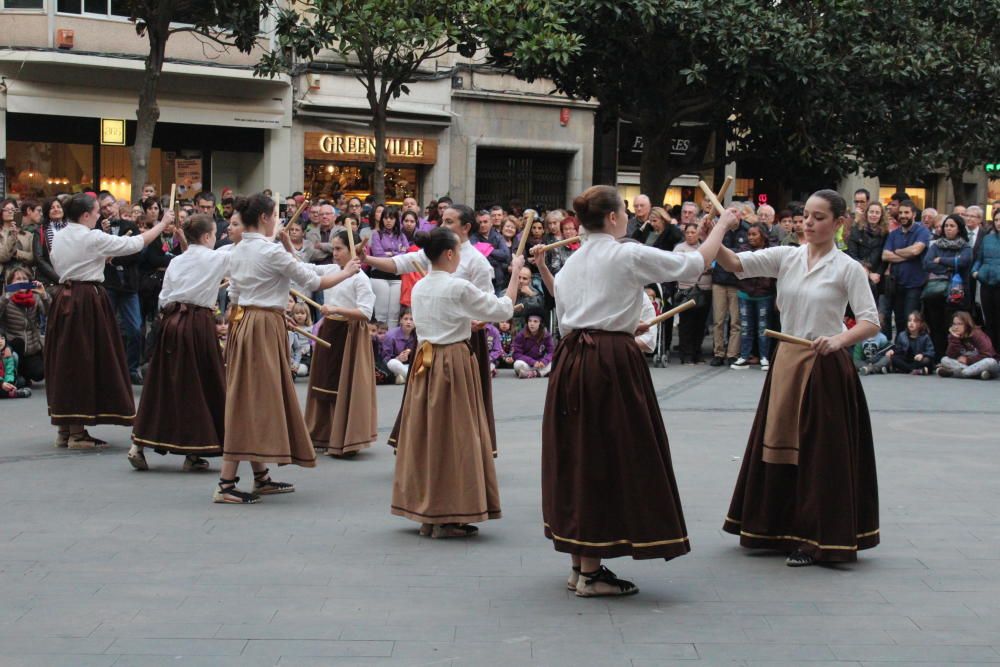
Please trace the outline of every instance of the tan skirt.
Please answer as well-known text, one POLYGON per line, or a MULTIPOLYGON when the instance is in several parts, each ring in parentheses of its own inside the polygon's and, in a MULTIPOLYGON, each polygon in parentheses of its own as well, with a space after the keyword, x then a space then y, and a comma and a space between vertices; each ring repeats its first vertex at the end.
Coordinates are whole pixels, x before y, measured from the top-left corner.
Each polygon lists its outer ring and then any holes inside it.
POLYGON ((319 337, 331 343, 330 349, 317 345, 314 351, 310 372, 310 384, 307 398, 305 418, 314 446, 338 455, 368 448, 377 436, 377 410, 374 369, 374 357, 367 322, 359 320, 343 321, 325 319, 319 331, 319 337))
POLYGON ((283 313, 277 310, 247 307, 239 309, 230 333, 227 348, 227 386, 223 459, 229 461, 252 461, 315 467, 316 457, 299 405, 290 370, 287 333, 283 313))
POLYGON ((422 345, 413 363, 403 407, 395 470, 391 513, 422 523, 471 523, 501 518, 498 485, 493 459, 489 426, 486 416, 476 361, 466 342, 440 346, 422 345), (428 357, 432 346, 433 358, 428 368, 420 363, 428 357))
POLYGON ((773 364, 769 375, 771 390, 768 397, 767 413, 770 417, 765 425, 762 458, 765 463, 797 465, 799 458, 802 409, 805 404, 803 399, 810 380, 817 353, 807 346, 792 344, 779 345, 773 357, 773 364))

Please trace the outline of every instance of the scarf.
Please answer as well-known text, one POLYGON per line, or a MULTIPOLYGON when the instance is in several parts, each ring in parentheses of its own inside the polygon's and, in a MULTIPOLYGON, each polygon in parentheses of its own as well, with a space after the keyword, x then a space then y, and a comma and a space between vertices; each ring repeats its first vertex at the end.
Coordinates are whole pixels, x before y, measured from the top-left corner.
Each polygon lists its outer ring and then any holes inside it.
POLYGON ((36 304, 35 294, 31 291, 23 290, 22 291, 14 292, 9 299, 16 305, 26 309, 33 308, 36 304))
POLYGON ((960 237, 950 240, 942 237, 935 242, 939 249, 946 250, 960 250, 967 245, 967 241, 960 237))

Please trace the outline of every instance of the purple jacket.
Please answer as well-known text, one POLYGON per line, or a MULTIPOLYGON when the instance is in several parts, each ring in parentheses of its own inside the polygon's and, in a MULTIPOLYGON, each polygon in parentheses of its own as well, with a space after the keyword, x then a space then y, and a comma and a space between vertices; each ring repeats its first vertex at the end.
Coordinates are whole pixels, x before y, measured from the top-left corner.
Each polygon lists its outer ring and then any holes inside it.
POLYGON ((398 255, 407 252, 410 243, 402 233, 398 235, 388 234, 384 234, 380 231, 375 231, 371 236, 368 243, 369 253, 375 257, 385 257, 398 255))
POLYGON ((417 340, 415 332, 408 337, 399 326, 385 333, 382 343, 382 352, 383 358, 387 361, 396 358, 404 349, 408 348, 415 349, 417 340))
POLYGON ((433 222, 426 218, 420 218, 418 222, 417 231, 429 232, 436 228, 437 228, 438 224, 433 222))
POLYGON ((502 349, 500 332, 494 324, 488 323, 484 329, 486 334, 487 346, 489 350, 489 357, 491 362, 496 362, 500 357, 503 351, 502 349))
POLYGON ((526 327, 516 335, 513 342, 513 357, 515 361, 522 361, 532 365, 540 360, 545 366, 551 362, 554 349, 554 345, 550 334, 545 332, 540 342, 527 335, 526 327))

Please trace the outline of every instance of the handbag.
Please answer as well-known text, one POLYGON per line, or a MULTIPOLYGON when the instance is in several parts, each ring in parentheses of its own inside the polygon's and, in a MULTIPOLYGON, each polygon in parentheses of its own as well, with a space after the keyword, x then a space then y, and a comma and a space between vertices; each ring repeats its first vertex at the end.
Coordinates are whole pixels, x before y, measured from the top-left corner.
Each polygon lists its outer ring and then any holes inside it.
POLYGON ((950 282, 946 279, 935 279, 927 282, 921 293, 921 300, 928 300, 943 299, 948 292, 950 282))
POLYGON ((947 294, 947 302, 952 305, 959 305, 964 303, 966 294, 965 283, 960 273, 956 272, 950 279, 947 294))
POLYGON ((694 300, 697 308, 701 308, 705 306, 707 302, 707 293, 696 285, 695 285, 685 290, 678 290, 675 296, 675 303, 680 304, 690 300, 694 300))

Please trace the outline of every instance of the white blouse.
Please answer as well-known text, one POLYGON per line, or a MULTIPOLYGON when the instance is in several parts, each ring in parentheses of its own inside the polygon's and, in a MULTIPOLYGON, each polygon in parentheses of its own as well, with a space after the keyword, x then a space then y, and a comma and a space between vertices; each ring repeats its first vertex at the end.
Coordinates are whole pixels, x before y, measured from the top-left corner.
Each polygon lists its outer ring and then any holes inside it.
POLYGON ((443 271, 432 270, 428 275, 416 283, 411 294, 412 313, 419 342, 428 342, 442 345, 468 340, 471 336, 471 320, 490 322, 506 321, 513 316, 513 304, 507 296, 495 297, 491 291, 483 291, 468 281, 443 271))
POLYGON ((321 278, 312 267, 299 261, 279 244, 274 243, 261 234, 254 232, 245 232, 240 243, 235 245, 230 254, 230 298, 241 305, 285 310, 292 282, 302 286, 308 291, 317 291, 321 278))
POLYGON ((619 243, 611 234, 591 233, 587 241, 569 258, 555 277, 557 318, 563 336, 577 329, 590 329, 634 334, 642 313, 644 286, 651 283, 680 281, 695 282, 704 270, 704 261, 700 253, 681 254, 660 250, 637 243, 619 243))
POLYGON ((849 303, 857 321, 863 320, 879 325, 878 312, 865 270, 862 265, 835 247, 816 262, 812 270, 808 269, 808 244, 801 246, 778 246, 751 252, 742 252, 737 255, 742 263, 743 271, 736 273, 737 278, 777 277, 777 292, 776 305, 781 317, 782 332, 812 340, 821 336, 833 336, 845 331, 844 316, 849 303))
MULTIPOLYGON (((659 325, 652 325, 648 331, 635 337, 635 341, 644 353, 652 353, 655 349, 657 338, 657 333, 659 325)), ((643 289, 642 296, 641 322, 648 322, 656 317, 655 307, 643 289)))
MULTIPOLYGON (((493 284, 494 274, 493 269, 484 255, 472 245, 470 240, 460 246, 460 264, 454 274, 456 278, 461 278, 470 282, 482 291, 491 293, 495 292, 493 284)), ((392 257, 397 273, 406 273, 414 271, 414 261, 429 272, 431 269, 431 264, 423 250, 416 251, 392 257)))
MULTIPOLYGON (((375 298, 369 277, 361 271, 324 291, 324 305, 349 309, 359 309, 370 319, 374 310, 375 298)), ((319 275, 338 272, 342 270, 337 264, 329 265, 307 265, 313 266, 319 275)))
POLYGON ((194 244, 181 254, 173 259, 166 270, 159 298, 159 305, 161 309, 171 303, 185 303, 197 306, 214 309, 218 302, 220 284, 228 271, 232 245, 224 246, 217 251, 198 244, 194 244))
POLYGON ((71 222, 54 234, 50 254, 52 264, 61 284, 68 281, 103 282, 107 257, 118 257, 136 254, 144 248, 142 236, 116 236, 99 229, 90 229, 79 223, 71 222))

